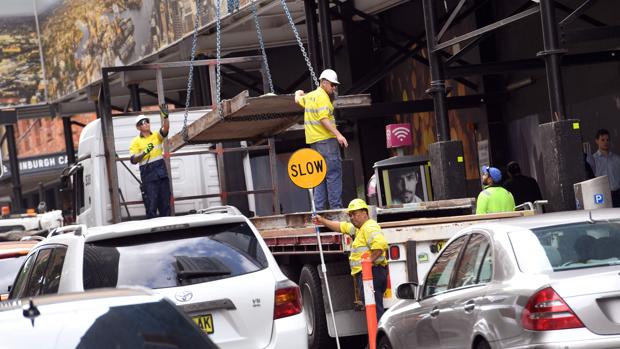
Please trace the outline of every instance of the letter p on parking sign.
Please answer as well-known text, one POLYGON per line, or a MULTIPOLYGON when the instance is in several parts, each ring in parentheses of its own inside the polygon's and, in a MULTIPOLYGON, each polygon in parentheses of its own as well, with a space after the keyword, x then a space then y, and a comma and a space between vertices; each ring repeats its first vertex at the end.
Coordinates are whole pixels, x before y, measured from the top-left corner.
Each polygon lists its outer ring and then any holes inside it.
POLYGON ((310 189, 319 185, 325 178, 327 170, 327 165, 325 160, 319 152, 309 148, 304 148, 293 153, 288 163, 287 169, 289 177, 294 184, 301 188, 310 189))

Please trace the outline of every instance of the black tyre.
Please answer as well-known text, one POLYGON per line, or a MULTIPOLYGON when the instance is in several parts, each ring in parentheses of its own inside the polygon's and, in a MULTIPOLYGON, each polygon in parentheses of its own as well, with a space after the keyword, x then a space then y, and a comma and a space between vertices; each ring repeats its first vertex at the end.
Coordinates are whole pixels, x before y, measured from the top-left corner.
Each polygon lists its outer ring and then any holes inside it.
POLYGON ((309 349, 322 349, 329 348, 333 345, 333 340, 329 335, 327 327, 326 318, 323 302, 322 289, 318 272, 316 266, 310 265, 305 265, 302 269, 300 274, 299 283, 301 290, 303 302, 303 307, 306 317, 307 322, 308 344, 309 349))
POLYGON ((377 346, 377 349, 392 349, 392 346, 387 336, 383 336, 385 337, 382 337, 377 346))

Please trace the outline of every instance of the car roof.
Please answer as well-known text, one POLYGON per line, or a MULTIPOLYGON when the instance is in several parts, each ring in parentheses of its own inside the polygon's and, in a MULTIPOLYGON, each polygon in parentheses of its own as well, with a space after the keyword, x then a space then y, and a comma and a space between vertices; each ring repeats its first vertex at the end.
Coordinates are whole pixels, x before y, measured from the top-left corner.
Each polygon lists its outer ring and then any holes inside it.
POLYGON ((603 221, 616 220, 620 219, 620 208, 615 208, 611 209, 579 210, 548 213, 523 217, 502 220, 498 223, 506 225, 511 225, 519 228, 532 229, 577 223, 591 221, 603 221))
POLYGON ((248 220, 243 215, 214 213, 209 214, 194 214, 181 216, 161 217, 144 220, 130 221, 110 225, 88 228, 85 237, 85 241, 94 241, 127 236, 149 233, 155 231, 161 231, 170 230, 208 225, 235 223, 244 222, 248 220))

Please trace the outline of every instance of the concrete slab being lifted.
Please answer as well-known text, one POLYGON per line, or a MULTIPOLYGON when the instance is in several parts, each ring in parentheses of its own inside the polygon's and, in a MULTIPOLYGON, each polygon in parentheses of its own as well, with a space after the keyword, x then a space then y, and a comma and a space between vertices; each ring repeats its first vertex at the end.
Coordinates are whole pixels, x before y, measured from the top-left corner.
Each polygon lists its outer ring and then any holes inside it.
MULTIPOLYGON (((210 110, 204 115, 187 126, 188 141, 183 140, 182 132, 169 137, 169 148, 172 153, 187 144, 208 143, 236 140, 254 140, 267 138, 279 134, 295 124, 303 121, 303 109, 295 103, 293 95, 265 95, 258 97, 249 97, 248 91, 244 91, 231 99, 224 100, 221 116, 217 110, 210 110)), ((366 94, 357 95, 339 96, 336 101, 334 107, 338 109, 371 105, 370 95, 366 94)))

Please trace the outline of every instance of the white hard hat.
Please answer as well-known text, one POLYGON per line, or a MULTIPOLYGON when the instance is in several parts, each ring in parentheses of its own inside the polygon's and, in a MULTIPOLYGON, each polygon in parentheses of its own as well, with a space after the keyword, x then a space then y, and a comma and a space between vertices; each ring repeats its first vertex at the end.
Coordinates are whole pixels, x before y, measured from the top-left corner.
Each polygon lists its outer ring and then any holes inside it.
POLYGON ((331 69, 325 69, 321 74, 319 78, 319 80, 325 79, 335 84, 340 84, 338 80, 338 79, 337 75, 335 71, 331 69))
POLYGON ((150 121, 148 117, 142 114, 137 116, 136 115, 135 121, 135 125, 137 125, 141 120, 146 119, 150 121))

